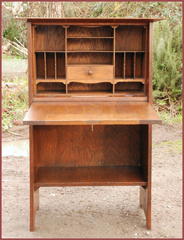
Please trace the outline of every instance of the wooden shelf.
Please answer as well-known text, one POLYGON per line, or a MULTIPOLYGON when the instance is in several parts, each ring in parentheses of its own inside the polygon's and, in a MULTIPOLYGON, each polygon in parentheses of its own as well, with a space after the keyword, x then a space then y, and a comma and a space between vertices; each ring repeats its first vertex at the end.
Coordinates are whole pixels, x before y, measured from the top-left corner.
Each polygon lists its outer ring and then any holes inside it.
POLYGON ((98 91, 84 92, 86 91, 76 91, 76 92, 74 91, 70 92, 69 90, 68 94, 72 96, 87 97, 96 97, 94 96, 102 97, 106 96, 107 97, 113 96, 113 93, 112 92, 98 91))
POLYGON ((37 79, 36 82, 36 84, 43 82, 49 82, 50 83, 57 82, 61 83, 66 84, 66 79, 37 79))
POLYGON ((59 51, 58 49, 58 51, 52 50, 43 50, 45 51, 41 50, 36 50, 35 53, 64 53, 67 51, 63 50, 59 51))
POLYGON ((115 84, 119 82, 140 82, 144 84, 145 83, 145 79, 139 78, 130 78, 124 79, 120 78, 116 78, 115 80, 114 78, 114 82, 115 84))
MULTIPOLYGON (((119 82, 139 82, 144 84, 145 83, 145 79, 123 79, 119 78, 117 79, 107 80, 103 80, 103 81, 99 79, 91 80, 91 83, 93 83, 108 82, 112 84, 115 83, 115 84, 119 82)), ((65 79, 37 79, 36 82, 36 84, 43 82, 50 82, 48 83, 56 82, 60 82, 64 84, 72 82, 87 83, 89 83, 89 81, 85 80, 78 80, 72 79, 74 80, 68 80, 68 81, 65 79)), ((76 66, 77 65, 71 64, 68 65, 72 66, 76 66)), ((92 65, 96 66, 95 64, 91 64, 90 66, 92 65)), ((78 65, 80 65, 79 63, 78 65)), ((82 63, 81 65, 83 65, 82 63)), ((86 66, 88 66, 87 64, 86 66)))
POLYGON ((145 94, 141 91, 116 91, 114 94, 114 95, 119 96, 134 97, 145 97, 145 94))
MULTIPOLYGON (((73 52, 108 52, 123 53, 145 53, 145 51, 130 51, 132 50, 128 51, 124 51, 124 50, 120 51, 114 50, 116 51, 110 50, 112 51, 108 50, 110 51, 104 51, 96 50, 98 51, 93 50, 95 51, 91 50, 87 51, 79 50, 75 51, 69 50, 70 51, 64 50, 59 51, 51 50, 43 50, 45 51, 41 50, 36 50, 35 53, 42 53, 46 52, 50 53, 54 53, 57 52, 55 53, 59 52, 58 53, 73 52)), ((72 39, 74 38, 70 38, 68 39, 72 39)))
POLYGON ((88 36, 84 37, 77 36, 75 37, 67 37, 67 39, 114 39, 114 37, 89 37, 91 36, 87 37, 88 36))
POLYGON ((113 51, 104 51, 96 50, 98 51, 92 50, 85 50, 87 51, 81 50, 78 50, 74 51, 67 51, 67 53, 113 53, 113 51))
POLYGON ((122 50, 118 51, 120 50, 115 50, 115 53, 144 53, 146 51, 135 51, 129 50, 131 51, 126 50, 122 50))
POLYGON ((28 112, 23 120, 24 124, 33 125, 92 125, 109 125, 113 124, 116 125, 123 124, 121 125, 134 124, 134 125, 141 124, 146 124, 161 123, 161 122, 153 108, 151 104, 146 102, 130 102, 132 103, 124 102, 62 102, 34 102, 30 107, 28 112))
POLYGON ((107 166, 102 166, 98 167, 42 167, 38 168, 38 172, 37 172, 35 185, 38 187, 71 186, 106 186, 111 186, 115 185, 124 186, 146 186, 147 183, 143 177, 141 173, 141 169, 139 167, 107 166))
POLYGON ((52 94, 50 95, 58 95, 59 96, 63 94, 64 95, 66 94, 64 93, 66 92, 62 91, 57 90, 59 91, 49 90, 51 91, 47 90, 40 90, 36 93, 39 95, 44 95, 42 96, 46 95, 45 96, 52 94))

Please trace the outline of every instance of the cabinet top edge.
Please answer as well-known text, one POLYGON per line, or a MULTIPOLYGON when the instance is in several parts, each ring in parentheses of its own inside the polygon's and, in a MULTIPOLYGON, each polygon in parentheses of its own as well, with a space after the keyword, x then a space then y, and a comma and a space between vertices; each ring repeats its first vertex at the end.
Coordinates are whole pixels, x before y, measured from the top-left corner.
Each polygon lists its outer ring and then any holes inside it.
POLYGON ((63 24, 72 22, 79 23, 112 23, 110 24, 117 23, 132 23, 141 22, 145 23, 158 21, 165 20, 164 18, 71 18, 43 18, 33 17, 29 18, 23 17, 17 17, 16 20, 23 20, 28 22, 37 23, 63 23, 63 24))

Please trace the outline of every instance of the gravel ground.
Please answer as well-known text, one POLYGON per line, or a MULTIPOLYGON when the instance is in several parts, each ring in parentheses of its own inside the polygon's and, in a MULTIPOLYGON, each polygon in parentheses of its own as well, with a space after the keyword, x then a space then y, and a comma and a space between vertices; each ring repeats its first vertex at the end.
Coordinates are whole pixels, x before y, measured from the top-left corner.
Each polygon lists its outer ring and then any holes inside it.
MULTIPOLYGON (((139 188, 135 187, 83 187, 51 188, 42 188, 40 191, 40 209, 37 213, 36 228, 36 232, 29 232, 29 162, 28 157, 22 157, 8 156, 3 159, 3 238, 10 238, 82 238, 108 238, 182 238, 182 172, 181 149, 181 125, 176 126, 156 125, 153 129, 153 193, 152 198, 153 202, 152 217, 152 230, 148 231, 145 227, 145 218, 143 212, 139 207, 139 188)), ((12 137, 5 135, 4 141, 12 141, 12 137)), ((13 139, 19 140, 22 136, 14 136, 13 139)), ((23 135, 27 134, 27 130, 23 129, 23 135)))

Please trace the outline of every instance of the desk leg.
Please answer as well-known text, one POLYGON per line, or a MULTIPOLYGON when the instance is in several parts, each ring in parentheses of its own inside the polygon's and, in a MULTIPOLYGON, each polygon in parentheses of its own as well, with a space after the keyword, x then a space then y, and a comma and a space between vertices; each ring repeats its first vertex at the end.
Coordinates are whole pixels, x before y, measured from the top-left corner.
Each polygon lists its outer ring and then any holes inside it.
POLYGON ((146 218, 146 223, 147 229, 151 230, 151 189, 142 187, 140 187, 140 206, 144 211, 146 218))
POLYGON ((146 223, 147 229, 151 229, 151 210, 152 212, 151 203, 151 186, 152 178, 151 174, 152 164, 152 127, 151 125, 147 125, 143 127, 142 136, 142 141, 143 139, 142 146, 143 144, 142 158, 144 159, 143 163, 144 167, 143 166, 143 171, 145 175, 145 178, 147 178, 147 186, 145 187, 140 187, 140 206, 144 211, 146 218, 146 223))
POLYGON ((34 189, 31 188, 30 191, 30 231, 34 231, 35 229, 35 224, 36 212, 39 208, 39 189, 34 190, 34 189))
POLYGON ((33 132, 34 130, 34 126, 30 126, 29 132, 30 142, 30 231, 34 231, 35 229, 35 224, 36 212, 39 208, 39 188, 35 188, 34 182, 35 178, 35 175, 36 169, 34 165, 34 138, 33 140, 34 136, 33 132))

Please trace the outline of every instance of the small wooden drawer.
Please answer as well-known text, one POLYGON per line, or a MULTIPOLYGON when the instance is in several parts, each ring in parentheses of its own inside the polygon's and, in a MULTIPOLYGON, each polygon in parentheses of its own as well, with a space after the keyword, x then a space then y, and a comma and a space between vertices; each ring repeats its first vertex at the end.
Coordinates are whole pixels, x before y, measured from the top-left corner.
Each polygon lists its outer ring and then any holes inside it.
POLYGON ((67 78, 68 82, 88 82, 88 83, 106 82, 113 79, 113 65, 69 65, 71 66, 67 66, 67 78))

